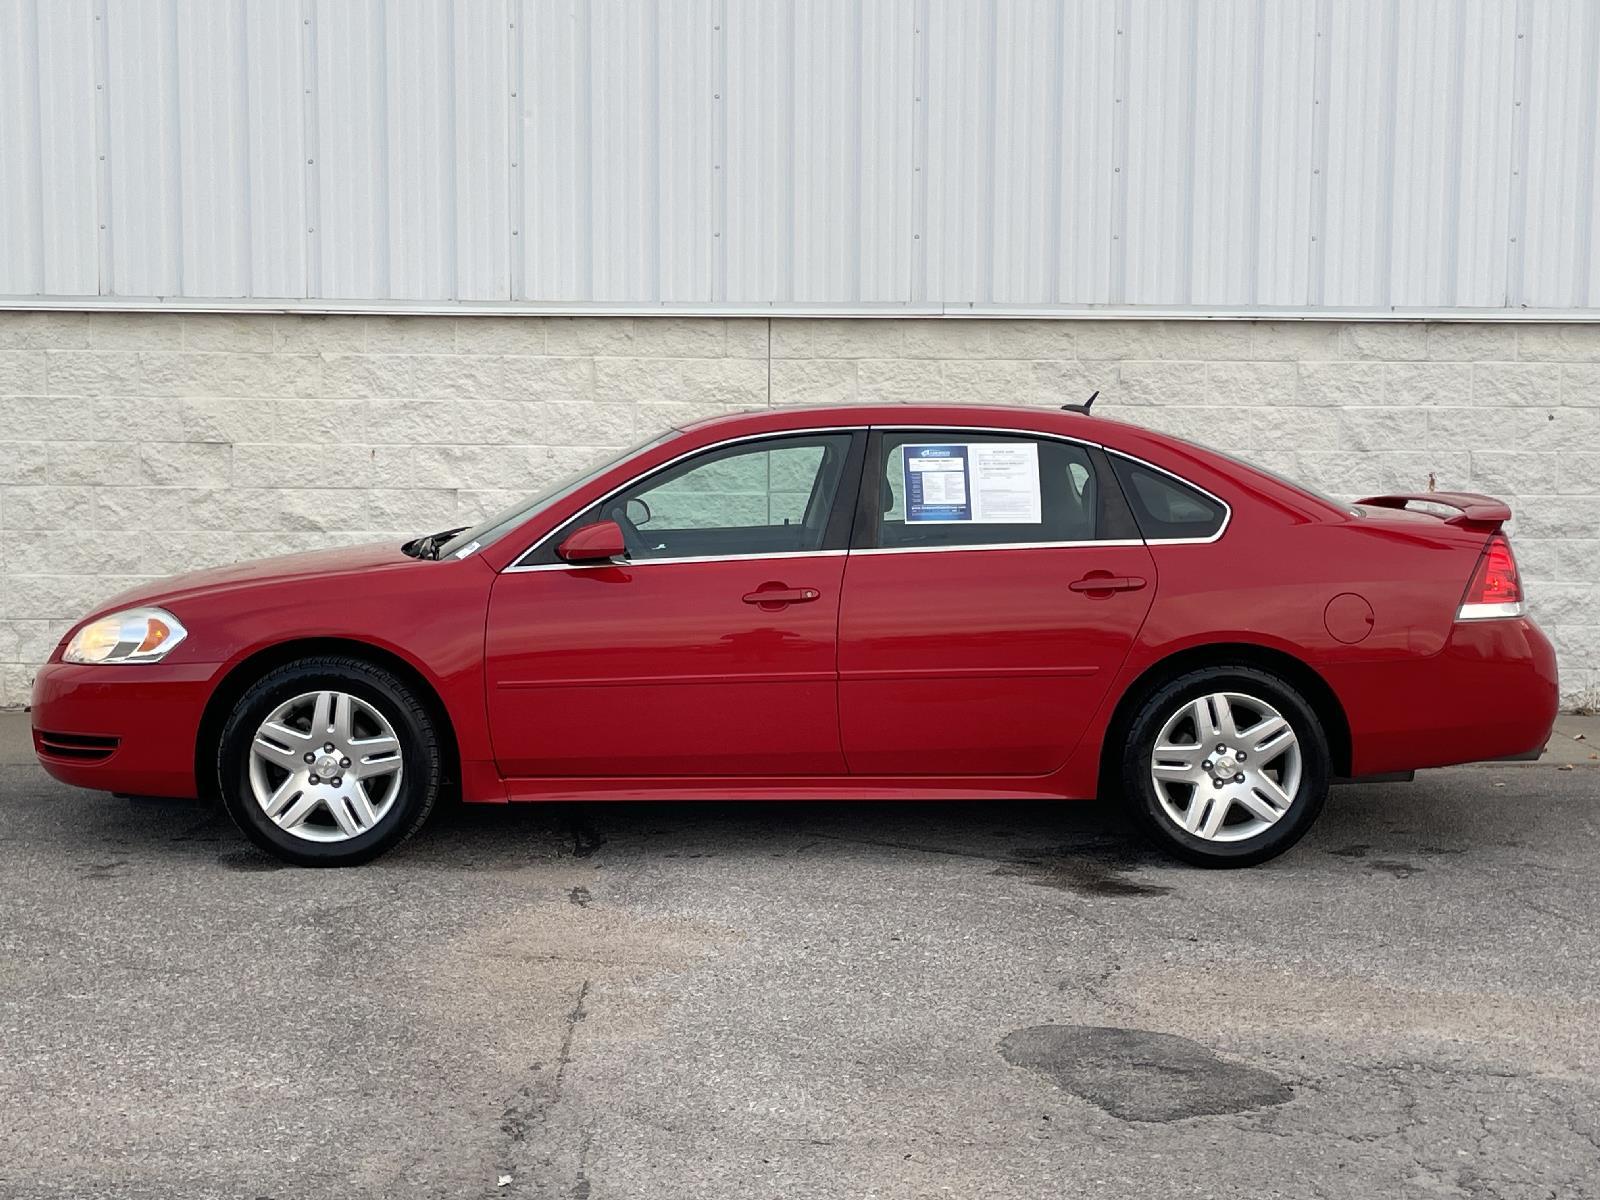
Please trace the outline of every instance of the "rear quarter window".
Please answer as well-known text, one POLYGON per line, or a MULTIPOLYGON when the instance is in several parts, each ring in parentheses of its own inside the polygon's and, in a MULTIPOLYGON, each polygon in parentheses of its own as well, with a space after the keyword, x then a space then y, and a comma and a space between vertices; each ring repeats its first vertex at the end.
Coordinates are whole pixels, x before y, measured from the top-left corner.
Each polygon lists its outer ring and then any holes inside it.
POLYGON ((1169 474, 1117 455, 1111 455, 1113 468, 1143 536, 1148 541, 1205 539, 1217 536, 1227 519, 1227 509, 1222 503, 1169 474))

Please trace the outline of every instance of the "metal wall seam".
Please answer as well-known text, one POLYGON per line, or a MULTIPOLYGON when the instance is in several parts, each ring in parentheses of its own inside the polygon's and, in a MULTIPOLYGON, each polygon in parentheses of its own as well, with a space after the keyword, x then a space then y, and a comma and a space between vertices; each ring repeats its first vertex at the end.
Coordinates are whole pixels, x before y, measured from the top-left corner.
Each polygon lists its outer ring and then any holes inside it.
POLYGON ((729 154, 727 110, 728 62, 727 0, 713 0, 711 79, 712 94, 709 109, 714 181, 712 187, 710 216, 711 252, 711 298, 714 303, 725 303, 729 296, 727 237, 729 202, 728 164, 729 154))
POLYGON ((929 146, 929 117, 926 99, 929 81, 929 26, 931 15, 931 0, 914 0, 911 95, 912 107, 912 154, 913 172, 909 260, 910 264, 909 299, 912 305, 925 303, 929 296, 927 245, 930 181, 928 168, 929 146))
POLYGON ((1327 290, 1327 167, 1329 159, 1330 87, 1332 44, 1332 0, 1316 0, 1312 134, 1311 143, 1309 224, 1306 248, 1308 262, 1306 299, 1310 305, 1321 307, 1325 302, 1327 290))
POLYGON ((1512 170, 1506 251, 1506 307, 1515 309, 1524 305, 1524 278, 1525 244, 1518 235, 1527 228, 1529 171, 1530 107, 1527 102, 1532 51, 1530 34, 1532 0, 1516 0, 1516 62, 1513 81, 1512 170))
POLYGON ((1130 28, 1133 20, 1132 0, 1117 0, 1114 49, 1112 168, 1110 212, 1111 220, 1107 298, 1109 303, 1120 304, 1128 300, 1128 260, 1127 237, 1129 226, 1128 164, 1130 155, 1129 110, 1131 106, 1130 28))
POLYGON ((301 0, 301 76, 304 166, 303 235, 299 229, 294 231, 300 238, 305 260, 305 295, 309 298, 323 298, 321 260, 318 249, 320 204, 320 155, 318 111, 319 101, 317 50, 316 0, 301 0))
POLYGON ((110 99, 108 91, 109 65, 109 33, 107 19, 108 0, 94 0, 94 39, 96 104, 95 109, 96 185, 96 203, 98 243, 98 293, 102 295, 116 294, 113 251, 110 122, 110 99))

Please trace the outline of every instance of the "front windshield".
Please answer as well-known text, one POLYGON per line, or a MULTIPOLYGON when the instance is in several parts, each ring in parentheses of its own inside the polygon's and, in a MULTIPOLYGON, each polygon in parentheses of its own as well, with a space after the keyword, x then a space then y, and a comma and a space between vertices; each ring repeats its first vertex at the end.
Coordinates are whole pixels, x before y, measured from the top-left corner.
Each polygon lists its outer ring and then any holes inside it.
POLYGON ((477 525, 456 534, 440 548, 436 557, 445 558, 468 546, 487 546, 522 524, 544 508, 568 496, 618 464, 677 436, 677 431, 672 431, 619 453, 606 452, 603 458, 573 475, 564 478, 537 495, 521 500, 477 525))

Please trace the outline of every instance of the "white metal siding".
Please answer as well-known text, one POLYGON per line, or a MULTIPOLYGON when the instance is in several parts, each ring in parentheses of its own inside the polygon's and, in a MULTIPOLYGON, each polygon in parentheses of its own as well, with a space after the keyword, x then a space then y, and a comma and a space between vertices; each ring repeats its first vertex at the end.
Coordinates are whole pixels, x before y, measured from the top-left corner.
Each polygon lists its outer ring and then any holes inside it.
POLYGON ((1012 310, 1600 312, 1600 4, 1587 0, 451 0, 0 0, 0 295, 9 303, 171 301, 446 307, 457 303, 606 309, 1006 311, 1012 310))

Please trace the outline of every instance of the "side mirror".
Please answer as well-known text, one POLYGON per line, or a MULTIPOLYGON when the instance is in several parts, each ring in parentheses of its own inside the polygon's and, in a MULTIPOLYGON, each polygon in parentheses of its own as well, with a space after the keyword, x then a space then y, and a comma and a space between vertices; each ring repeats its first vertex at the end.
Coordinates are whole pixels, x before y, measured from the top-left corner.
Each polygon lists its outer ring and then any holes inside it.
POLYGON ((556 551, 558 557, 569 563, 589 563, 606 561, 623 556, 626 549, 622 531, 616 521, 600 521, 577 529, 561 542, 556 551))
POLYGON ((628 500, 625 505, 624 512, 627 519, 635 528, 645 525, 651 520, 653 514, 648 503, 641 498, 635 497, 628 500))

